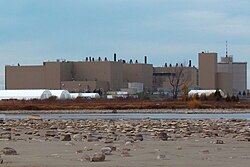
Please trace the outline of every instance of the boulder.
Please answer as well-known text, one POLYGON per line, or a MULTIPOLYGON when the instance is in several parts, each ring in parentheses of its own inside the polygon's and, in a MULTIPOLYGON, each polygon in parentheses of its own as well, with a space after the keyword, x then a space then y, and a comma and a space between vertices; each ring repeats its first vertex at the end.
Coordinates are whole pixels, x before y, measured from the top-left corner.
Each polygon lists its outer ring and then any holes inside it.
POLYGON ((161 155, 157 155, 156 159, 159 160, 168 160, 166 159, 170 160, 169 159, 166 155, 160 154, 161 155))
POLYGON ((11 132, 2 132, 0 135, 0 140, 11 140, 11 132))
POLYGON ((140 140, 138 141, 143 141, 143 135, 141 134, 136 134, 134 138, 135 141, 140 140))
POLYGON ((1 152, 5 155, 17 155, 17 151, 15 149, 8 147, 6 147, 2 149, 1 152))
POLYGON ((162 132, 158 134, 159 139, 165 141, 169 140, 168 139, 168 135, 164 132, 162 132))
POLYGON ((111 155, 112 149, 109 147, 103 147, 102 149, 101 147, 101 152, 106 155, 111 155))
POLYGON ((46 137, 54 137, 58 135, 58 132, 56 131, 47 131, 45 134, 46 137))
POLYGON ((105 160, 105 155, 102 153, 94 153, 90 160, 92 162, 101 162, 105 160))
POLYGON ((61 138, 61 141, 71 141, 71 135, 67 134, 61 138))
POLYGON ((212 143, 216 144, 224 144, 224 141, 222 140, 217 140, 212 143))
POLYGON ((0 155, 0 164, 3 164, 3 160, 0 155))
POLYGON ((91 161, 91 157, 88 155, 83 155, 81 159, 79 160, 84 161, 91 161))
POLYGON ((80 134, 75 134, 71 137, 76 141, 81 141, 82 139, 82 135, 80 134))

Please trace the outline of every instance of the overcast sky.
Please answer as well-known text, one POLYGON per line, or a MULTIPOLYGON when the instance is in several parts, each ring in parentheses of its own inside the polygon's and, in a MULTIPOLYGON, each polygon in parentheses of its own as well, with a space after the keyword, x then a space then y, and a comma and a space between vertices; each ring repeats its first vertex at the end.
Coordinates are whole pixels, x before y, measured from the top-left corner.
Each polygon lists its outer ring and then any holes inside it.
MULTIPOLYGON (((117 53, 118 58, 129 60, 130 59, 137 59, 142 63, 144 55, 148 55, 148 62, 154 64, 154 66, 161 66, 166 62, 170 63, 183 62, 187 62, 190 58, 197 67, 197 53, 203 51, 217 52, 221 56, 225 56, 225 41, 228 40, 229 54, 233 56, 235 61, 250 62, 250 0, 10 0, 0 0, 0 88, 3 88, 4 82, 4 66, 20 63, 22 65, 39 65, 44 61, 60 59, 73 60, 82 60, 89 56, 113 59, 113 52, 117 53)), ((248 78, 250 77, 250 66, 248 63, 248 78)), ((250 87, 250 80, 248 79, 248 89, 250 87)))

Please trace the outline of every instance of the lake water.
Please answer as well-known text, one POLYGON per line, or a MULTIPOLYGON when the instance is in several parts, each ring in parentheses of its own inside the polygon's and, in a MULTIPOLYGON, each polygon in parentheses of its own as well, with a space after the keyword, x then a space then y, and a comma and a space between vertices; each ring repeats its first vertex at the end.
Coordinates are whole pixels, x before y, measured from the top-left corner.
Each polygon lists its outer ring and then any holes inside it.
MULTIPOLYGON (((141 119, 145 118, 158 119, 208 119, 212 118, 214 119, 225 118, 232 119, 230 118, 241 119, 246 119, 250 120, 250 113, 246 113, 244 114, 40 114, 36 115, 42 117, 40 118, 51 119, 141 119)), ((33 115, 25 114, 0 114, 0 118, 3 119, 18 119, 27 118, 33 115)))

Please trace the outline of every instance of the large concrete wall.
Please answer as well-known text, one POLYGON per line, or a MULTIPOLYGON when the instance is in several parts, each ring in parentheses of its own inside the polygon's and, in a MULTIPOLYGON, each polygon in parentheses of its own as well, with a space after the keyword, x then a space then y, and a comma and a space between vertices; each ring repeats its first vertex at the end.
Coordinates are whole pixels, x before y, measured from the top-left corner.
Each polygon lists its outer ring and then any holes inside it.
MULTIPOLYGON (((228 74, 231 78, 229 82, 230 82, 231 87, 229 93, 232 94, 237 94, 240 92, 242 93, 244 90, 246 93, 247 89, 247 63, 243 63, 231 62, 229 63, 218 63, 218 73, 228 73, 228 74)), ((218 81, 223 81, 223 78, 217 77, 218 81)), ((225 88, 228 86, 224 85, 225 86, 221 85, 220 84, 220 88, 225 88)))
POLYGON ((119 90, 121 87, 123 82, 122 79, 122 63, 120 62, 113 62, 104 61, 100 62, 74 62, 73 64, 75 75, 75 80, 78 81, 104 81, 109 83, 110 84, 109 87, 110 90, 119 90))
POLYGON ((44 66, 45 68, 45 88, 48 89, 60 89, 61 87, 61 75, 60 70, 61 70, 60 66, 61 68, 61 63, 59 62, 46 62, 44 66))
POLYGON ((73 69, 73 62, 61 62, 60 67, 60 80, 63 81, 72 81, 73 79, 74 72, 73 69))
POLYGON ((71 92, 85 92, 89 91, 92 92, 96 89, 100 89, 104 91, 108 91, 108 86, 109 86, 108 82, 102 81, 62 81, 61 84, 62 85, 62 89, 65 89, 71 92))
POLYGON ((225 93, 231 95, 233 94, 233 91, 232 86, 233 88, 232 74, 227 72, 218 72, 217 75, 217 88, 222 90, 225 93))
POLYGON ((233 89, 234 93, 245 92, 243 91, 247 92, 247 63, 233 63, 233 89))
POLYGON ((217 53, 199 53, 198 57, 199 61, 199 85, 201 89, 217 89, 216 81, 217 67, 217 53))
POLYGON ((41 89, 45 88, 45 70, 44 66, 6 66, 5 69, 5 80, 6 84, 5 85, 5 89, 41 89))
POLYGON ((144 85, 144 89, 147 90, 151 90, 153 85, 153 66, 150 64, 125 64, 127 63, 123 64, 123 79, 124 87, 127 87, 128 85, 128 83, 135 82, 143 83, 144 85))

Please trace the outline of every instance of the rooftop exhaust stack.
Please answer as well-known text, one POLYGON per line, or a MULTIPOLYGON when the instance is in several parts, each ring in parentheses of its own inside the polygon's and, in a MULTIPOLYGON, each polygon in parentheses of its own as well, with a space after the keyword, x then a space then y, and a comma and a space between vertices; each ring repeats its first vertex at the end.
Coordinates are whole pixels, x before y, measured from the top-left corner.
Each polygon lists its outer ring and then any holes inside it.
POLYGON ((116 63, 117 60, 116 53, 114 53, 114 60, 116 63))
POLYGON ((191 60, 189 60, 189 67, 193 66, 191 64, 191 60))
POLYGON ((147 56, 144 56, 144 63, 147 64, 147 56))
POLYGON ((133 64, 133 62, 131 58, 130 60, 130 64, 133 64))

